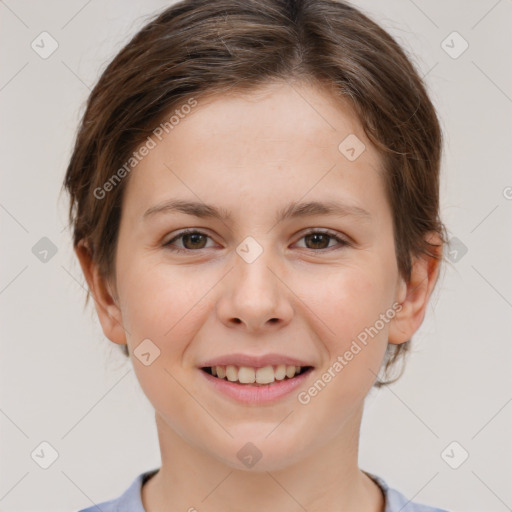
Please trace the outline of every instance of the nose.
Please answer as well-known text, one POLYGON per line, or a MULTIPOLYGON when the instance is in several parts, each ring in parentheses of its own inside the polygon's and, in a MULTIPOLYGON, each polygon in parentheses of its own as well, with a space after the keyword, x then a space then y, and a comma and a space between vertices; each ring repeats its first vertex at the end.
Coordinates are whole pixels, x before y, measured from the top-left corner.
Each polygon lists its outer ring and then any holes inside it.
POLYGON ((230 328, 236 327, 248 333, 254 334, 281 328, 290 322, 293 314, 293 309, 290 300, 292 293, 286 285, 280 265, 269 257, 270 250, 265 250, 256 260, 250 263, 236 254, 234 267, 224 281, 224 287, 217 305, 217 313, 221 321, 230 328))

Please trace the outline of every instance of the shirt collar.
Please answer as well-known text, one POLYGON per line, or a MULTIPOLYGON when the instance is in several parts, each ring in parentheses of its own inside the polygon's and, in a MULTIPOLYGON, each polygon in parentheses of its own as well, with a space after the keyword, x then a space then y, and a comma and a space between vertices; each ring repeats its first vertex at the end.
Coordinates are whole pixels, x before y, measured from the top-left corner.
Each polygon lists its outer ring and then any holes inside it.
MULTIPOLYGON (((142 502, 141 490, 144 483, 152 476, 158 472, 160 468, 156 468, 143 473, 138 476, 120 498, 118 508, 119 512, 145 512, 142 502)), ((381 478, 376 475, 362 471, 377 484, 384 494, 385 504, 384 512, 392 512, 398 510, 397 506, 402 506, 407 504, 407 500, 399 493, 390 489, 386 482, 381 478)))

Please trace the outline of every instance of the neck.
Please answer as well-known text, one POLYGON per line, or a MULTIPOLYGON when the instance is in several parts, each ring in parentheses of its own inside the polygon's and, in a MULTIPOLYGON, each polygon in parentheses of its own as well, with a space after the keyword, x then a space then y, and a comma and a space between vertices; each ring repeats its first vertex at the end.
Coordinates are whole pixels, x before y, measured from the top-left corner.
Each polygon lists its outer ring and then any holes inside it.
POLYGON ((255 471, 257 466, 250 470, 240 470, 227 465, 199 447, 190 444, 178 434, 156 413, 156 421, 162 458, 161 468, 142 488, 142 501, 146 512, 169 512, 195 510, 233 512, 243 509, 247 512, 259 512, 264 509, 269 512, 305 510, 312 512, 323 511, 384 512, 384 497, 378 485, 358 468, 358 442, 362 411, 361 407, 344 425, 331 443, 322 445, 310 455, 291 465, 272 471, 255 471))

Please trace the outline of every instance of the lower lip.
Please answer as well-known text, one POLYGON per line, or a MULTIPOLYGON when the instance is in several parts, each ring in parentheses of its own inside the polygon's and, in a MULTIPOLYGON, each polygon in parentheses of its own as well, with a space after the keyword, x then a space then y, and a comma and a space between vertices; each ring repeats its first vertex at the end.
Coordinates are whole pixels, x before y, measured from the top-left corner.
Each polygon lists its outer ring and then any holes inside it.
POLYGON ((312 372, 312 367, 306 371, 291 379, 287 379, 262 386, 256 386, 248 384, 239 384, 215 377, 203 370, 199 370, 204 376, 218 391, 243 404, 251 404, 256 405, 272 403, 291 393, 304 383, 304 382, 312 372))

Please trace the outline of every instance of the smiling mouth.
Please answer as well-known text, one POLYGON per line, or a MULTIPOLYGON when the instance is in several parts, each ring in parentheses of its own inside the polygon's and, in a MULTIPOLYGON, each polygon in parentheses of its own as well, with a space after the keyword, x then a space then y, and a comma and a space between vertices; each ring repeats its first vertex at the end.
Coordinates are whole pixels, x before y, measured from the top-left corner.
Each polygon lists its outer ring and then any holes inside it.
POLYGON ((266 386, 293 379, 311 370, 313 366, 300 366, 284 365, 266 366, 261 368, 239 367, 232 365, 223 366, 202 367, 201 370, 218 379, 231 382, 235 384, 258 386, 266 386))

